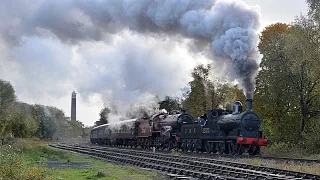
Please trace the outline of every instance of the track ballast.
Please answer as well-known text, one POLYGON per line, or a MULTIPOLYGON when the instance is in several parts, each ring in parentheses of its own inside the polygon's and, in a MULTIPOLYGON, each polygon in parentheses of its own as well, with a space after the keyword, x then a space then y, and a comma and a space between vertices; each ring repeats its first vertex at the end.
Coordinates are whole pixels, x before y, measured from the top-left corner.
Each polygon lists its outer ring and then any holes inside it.
POLYGON ((251 165, 213 159, 185 156, 180 156, 163 153, 156 153, 145 151, 115 148, 115 147, 88 146, 84 145, 74 145, 52 144, 51 147, 80 153, 104 159, 110 162, 122 163, 165 172, 169 174, 181 175, 201 179, 320 179, 320 176, 316 175, 290 171, 251 165))

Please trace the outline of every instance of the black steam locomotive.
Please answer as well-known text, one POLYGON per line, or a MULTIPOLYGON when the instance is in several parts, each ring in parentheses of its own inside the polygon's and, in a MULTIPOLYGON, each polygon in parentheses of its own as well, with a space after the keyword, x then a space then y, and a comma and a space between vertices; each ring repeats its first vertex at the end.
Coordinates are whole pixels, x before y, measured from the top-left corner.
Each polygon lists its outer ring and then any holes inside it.
POLYGON ((261 137, 263 132, 259 131, 261 124, 261 120, 257 114, 252 111, 252 100, 248 98, 246 111, 242 112, 242 104, 238 101, 234 102, 232 111, 220 109, 209 110, 202 116, 196 120, 186 112, 179 113, 175 112, 171 113, 163 113, 157 114, 149 118, 146 117, 102 125, 92 129, 90 138, 92 143, 120 146, 126 146, 148 148, 152 147, 172 149, 173 148, 181 149, 183 151, 194 151, 211 153, 230 154, 237 154, 248 153, 251 155, 256 155, 260 153, 260 147, 268 145, 270 141, 266 138, 261 137))

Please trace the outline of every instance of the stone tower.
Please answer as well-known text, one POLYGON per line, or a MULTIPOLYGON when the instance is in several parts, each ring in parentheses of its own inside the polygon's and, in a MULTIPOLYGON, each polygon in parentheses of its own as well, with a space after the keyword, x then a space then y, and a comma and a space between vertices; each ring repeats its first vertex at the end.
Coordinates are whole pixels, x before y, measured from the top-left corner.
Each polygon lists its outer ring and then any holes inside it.
POLYGON ((72 92, 71 105, 71 120, 76 120, 76 92, 74 91, 72 92))

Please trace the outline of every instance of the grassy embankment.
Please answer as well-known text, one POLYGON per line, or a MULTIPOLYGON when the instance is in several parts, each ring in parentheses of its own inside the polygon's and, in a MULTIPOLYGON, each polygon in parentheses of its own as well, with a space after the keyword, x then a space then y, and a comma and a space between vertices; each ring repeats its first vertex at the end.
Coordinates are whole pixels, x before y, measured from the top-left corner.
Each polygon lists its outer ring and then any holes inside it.
POLYGON ((129 180, 134 179, 161 179, 166 178, 157 173, 127 166, 122 166, 104 162, 105 161, 92 158, 74 153, 56 150, 48 147, 46 142, 35 140, 19 139, 11 145, 0 146, 0 180, 11 180, 30 179, 35 180, 50 179, 65 180, 98 179, 125 179, 129 180), (87 164, 90 167, 86 169, 72 168, 61 168, 57 167, 48 169, 46 165, 53 160, 71 164, 74 162, 82 162, 87 164))

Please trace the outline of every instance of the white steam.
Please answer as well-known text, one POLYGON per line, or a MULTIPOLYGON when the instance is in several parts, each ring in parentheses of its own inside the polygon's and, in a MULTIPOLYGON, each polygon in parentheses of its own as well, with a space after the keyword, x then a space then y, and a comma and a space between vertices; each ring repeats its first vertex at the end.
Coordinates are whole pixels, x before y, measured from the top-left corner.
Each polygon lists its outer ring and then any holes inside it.
MULTIPOLYGON (((261 58, 257 48, 259 40, 258 33, 260 26, 259 8, 250 6, 239 0, 105 0, 58 0, 54 1, 34 0, 30 3, 20 0, 3 2, 0 11, 0 17, 1 23, 0 27, 1 39, 6 42, 8 47, 14 47, 18 45, 24 46, 26 44, 21 40, 26 39, 27 43, 37 37, 42 41, 52 41, 62 46, 68 46, 72 51, 67 51, 65 55, 56 54, 56 56, 71 56, 73 62, 67 61, 60 66, 67 68, 54 75, 65 80, 60 85, 65 88, 65 82, 74 83, 80 93, 99 93, 112 92, 113 99, 123 102, 135 96, 147 93, 161 96, 173 93, 184 87, 190 78, 190 71, 194 65, 185 49, 193 53, 202 53, 208 50, 212 53, 212 60, 216 61, 215 65, 225 66, 226 70, 225 74, 229 76, 231 80, 238 80, 246 95, 251 99, 255 85, 255 80, 261 58), (104 50, 86 50, 98 40, 104 50), (191 41, 197 45, 186 46, 191 41), (60 77, 64 72, 70 72, 64 77, 60 77)), ((37 43, 30 49, 41 48, 37 43)), ((38 61, 33 56, 30 61, 38 61)), ((37 72, 33 69, 26 72, 37 72)), ((55 66, 55 62, 50 62, 55 66)), ((44 69, 41 73, 45 73, 44 69)))

